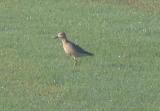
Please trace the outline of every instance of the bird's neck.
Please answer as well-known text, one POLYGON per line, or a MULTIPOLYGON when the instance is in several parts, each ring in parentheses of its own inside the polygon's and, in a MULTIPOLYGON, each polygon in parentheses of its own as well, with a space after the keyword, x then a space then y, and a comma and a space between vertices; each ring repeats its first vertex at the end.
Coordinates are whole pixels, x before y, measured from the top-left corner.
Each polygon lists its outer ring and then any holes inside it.
POLYGON ((62 39, 62 43, 64 44, 68 42, 69 41, 65 38, 66 39, 62 39))

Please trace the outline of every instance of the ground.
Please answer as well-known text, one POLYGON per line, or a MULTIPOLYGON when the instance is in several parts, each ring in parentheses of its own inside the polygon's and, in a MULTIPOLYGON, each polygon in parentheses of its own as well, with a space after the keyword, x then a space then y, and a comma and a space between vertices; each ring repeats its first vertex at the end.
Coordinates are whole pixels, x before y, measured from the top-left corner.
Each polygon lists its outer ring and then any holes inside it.
POLYGON ((160 0, 1 0, 0 3, 0 110, 3 111, 159 111, 160 109, 160 73, 160 18, 160 0), (73 60, 70 57, 66 56, 62 48, 61 42, 52 38, 55 37, 56 33, 62 31, 67 33, 68 38, 90 52, 94 53, 94 57, 87 57, 81 58, 79 63, 75 68, 73 60))

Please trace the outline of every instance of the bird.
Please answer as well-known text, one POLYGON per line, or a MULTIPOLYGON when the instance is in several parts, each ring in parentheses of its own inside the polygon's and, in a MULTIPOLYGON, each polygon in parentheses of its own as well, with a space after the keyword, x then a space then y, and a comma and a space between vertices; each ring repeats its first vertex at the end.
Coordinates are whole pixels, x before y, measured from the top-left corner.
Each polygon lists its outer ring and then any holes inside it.
POLYGON ((87 56, 93 56, 94 54, 85 50, 78 45, 68 40, 65 32, 58 32, 55 38, 55 39, 59 38, 62 42, 63 48, 65 53, 73 58, 75 62, 74 65, 76 65, 78 61, 79 56, 80 57, 87 56))

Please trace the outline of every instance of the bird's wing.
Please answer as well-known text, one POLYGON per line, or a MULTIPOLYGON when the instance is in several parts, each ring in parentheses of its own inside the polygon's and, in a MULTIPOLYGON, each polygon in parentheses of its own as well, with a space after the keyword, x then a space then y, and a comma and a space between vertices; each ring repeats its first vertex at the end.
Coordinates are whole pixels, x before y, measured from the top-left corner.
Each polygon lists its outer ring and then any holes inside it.
POLYGON ((89 55, 93 55, 93 54, 83 49, 78 45, 71 42, 72 46, 73 49, 80 53, 84 53, 82 54, 86 55, 84 54, 89 55))

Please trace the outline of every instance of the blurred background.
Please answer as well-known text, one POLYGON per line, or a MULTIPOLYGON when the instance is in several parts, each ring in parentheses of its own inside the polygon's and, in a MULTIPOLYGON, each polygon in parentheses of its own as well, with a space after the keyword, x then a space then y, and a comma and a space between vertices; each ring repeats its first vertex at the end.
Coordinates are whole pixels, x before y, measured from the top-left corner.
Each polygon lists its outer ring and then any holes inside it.
POLYGON ((160 49, 160 0, 0 0, 0 110, 3 111, 73 111, 160 111, 160 80, 160 49), (65 31, 69 39, 95 54, 94 57, 81 58, 78 66, 74 67, 74 63, 72 59, 65 55, 60 41, 52 38, 60 31, 65 31))

